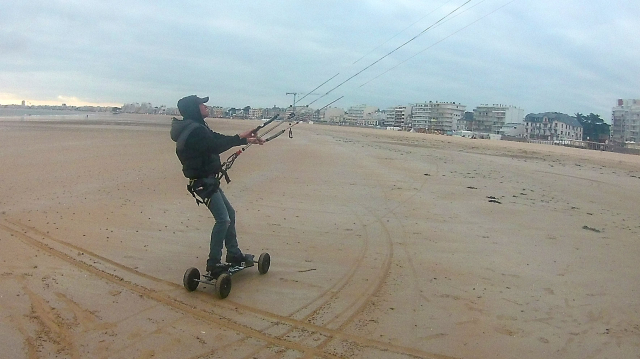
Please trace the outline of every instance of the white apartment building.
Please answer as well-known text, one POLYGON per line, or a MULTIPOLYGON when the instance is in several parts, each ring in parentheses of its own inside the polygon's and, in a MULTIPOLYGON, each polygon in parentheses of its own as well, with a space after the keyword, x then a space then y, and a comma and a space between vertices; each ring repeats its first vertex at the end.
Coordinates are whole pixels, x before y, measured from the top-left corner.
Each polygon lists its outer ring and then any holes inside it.
POLYGON ((333 107, 329 107, 320 111, 316 110, 314 113, 314 121, 320 122, 337 123, 342 123, 344 120, 345 113, 344 109, 340 108, 333 107))
POLYGON ((490 105, 486 104, 482 104, 473 110, 473 127, 469 130, 497 134, 504 125, 508 123, 523 123, 524 117, 524 110, 513 106, 497 104, 490 105))
POLYGON ((260 108, 250 108, 249 111, 248 117, 251 119, 259 119, 263 118, 263 115, 264 109, 260 108))
POLYGON ((225 109, 221 107, 217 106, 212 106, 214 107, 210 107, 210 117, 213 118, 223 118, 225 113, 225 109))
POLYGON ((416 130, 422 130, 420 129, 429 130, 430 126, 432 117, 432 102, 426 103, 417 103, 412 106, 412 128, 416 130))
POLYGON ((379 110, 375 112, 370 114, 368 120, 367 118, 367 122, 371 123, 372 126, 380 126, 385 122, 386 118, 386 112, 383 110, 379 110))
POLYGON ((411 106, 396 106, 392 108, 389 108, 386 112, 386 119, 383 124, 383 126, 390 127, 395 127, 399 128, 403 130, 407 130, 411 129, 411 106))
POLYGON ((561 113, 553 112, 547 112, 538 114, 528 114, 525 118, 525 137, 532 139, 551 140, 582 140, 582 136, 583 130, 582 126, 575 117, 561 113))
POLYGON ((353 106, 348 109, 345 118, 346 122, 351 125, 364 126, 373 126, 377 125, 377 121, 371 119, 371 115, 377 111, 378 111, 378 107, 370 106, 363 104, 361 105, 353 106))
POLYGON ((618 99, 618 105, 612 109, 612 125, 611 129, 612 133, 612 141, 620 144, 630 142, 640 142, 640 99, 618 99))
POLYGON ((452 102, 436 102, 430 101, 423 103, 419 103, 412 105, 411 122, 413 130, 426 130, 430 132, 436 131, 445 133, 458 130, 464 130, 464 125, 462 119, 464 116, 466 106, 452 102))

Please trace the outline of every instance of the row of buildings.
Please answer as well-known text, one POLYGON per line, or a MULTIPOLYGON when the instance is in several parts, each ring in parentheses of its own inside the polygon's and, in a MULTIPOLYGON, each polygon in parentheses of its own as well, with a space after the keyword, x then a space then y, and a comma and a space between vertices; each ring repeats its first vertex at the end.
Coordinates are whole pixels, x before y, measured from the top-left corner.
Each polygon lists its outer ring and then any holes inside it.
MULTIPOLYGON (((581 123, 573 116, 557 112, 533 113, 524 115, 524 110, 515 106, 498 104, 478 106, 471 111, 467 111, 466 106, 455 102, 431 101, 397 106, 381 110, 374 106, 363 105, 353 106, 346 110, 333 107, 317 110, 304 106, 291 107, 253 108, 247 106, 241 109, 216 106, 210 106, 211 117, 223 117, 254 119, 269 118, 279 113, 285 117, 294 110, 299 120, 342 125, 371 127, 420 132, 469 135, 498 134, 506 136, 545 140, 583 140, 597 141, 602 139, 583 138, 583 129, 581 123)), ((640 99, 619 99, 612 111, 609 141, 617 144, 640 143, 640 99)), ((89 111, 106 111, 110 109, 115 113, 130 113, 179 115, 177 108, 168 108, 164 106, 154 106, 150 103, 130 103, 117 108, 61 106, 47 106, 51 109, 89 111)), ((21 107, 26 107, 24 100, 21 107)))
POLYGON ((529 114, 525 116, 523 109, 514 106, 498 104, 489 105, 485 104, 478 106, 471 111, 466 111, 466 106, 455 102, 430 102, 399 106, 384 110, 364 105, 351 107, 342 115, 336 114, 328 117, 319 113, 316 120, 356 126, 374 126, 400 130, 434 133, 451 134, 459 133, 465 135, 499 134, 507 136, 532 138, 548 140, 569 139, 582 139, 582 127, 575 117, 558 113, 529 114))
MULTIPOLYGON (((279 113, 285 117, 294 110, 300 120, 354 126, 378 127, 409 131, 450 134, 459 133, 474 135, 479 134, 498 134, 506 136, 545 140, 583 140, 597 141, 601 139, 583 138, 583 127, 575 116, 556 112, 532 113, 525 115, 524 110, 515 106, 498 104, 483 104, 468 112, 465 105, 454 102, 429 101, 427 102, 402 105, 382 110, 374 106, 364 105, 353 106, 346 110, 333 107, 317 110, 304 106, 291 107, 253 108, 247 106, 241 109, 216 106, 210 107, 211 117, 223 117, 256 119, 269 118, 279 113)), ((617 144, 640 143, 640 99, 619 99, 612 109, 610 141, 617 144)), ((131 113, 148 113, 172 115, 179 115, 177 108, 156 107, 149 103, 124 104, 119 111, 131 113)))
MULTIPOLYGON (((601 141, 602 139, 583 138, 583 126, 575 116, 556 112, 534 113, 524 115, 524 110, 515 106, 496 104, 491 105, 485 104, 478 106, 471 111, 467 111, 465 106, 459 103, 430 101, 428 102, 397 106, 383 110, 365 105, 354 106, 345 111, 330 108, 313 114, 313 119, 317 121, 341 124, 340 125, 385 127, 391 129, 450 134, 458 133, 479 134, 498 134, 506 136, 545 140, 576 140, 601 141)), ((616 106, 612 108, 610 135, 607 140, 620 145, 640 142, 640 99, 619 99, 616 106)))

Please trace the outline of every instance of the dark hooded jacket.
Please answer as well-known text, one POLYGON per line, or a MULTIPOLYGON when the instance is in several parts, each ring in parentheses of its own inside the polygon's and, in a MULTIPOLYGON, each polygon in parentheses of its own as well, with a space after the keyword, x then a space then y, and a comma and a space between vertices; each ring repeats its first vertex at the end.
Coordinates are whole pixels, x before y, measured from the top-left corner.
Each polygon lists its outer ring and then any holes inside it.
POLYGON ((221 160, 219 154, 233 147, 247 144, 247 139, 241 139, 238 135, 230 136, 214 132, 209 128, 200 112, 199 105, 201 101, 197 96, 193 95, 181 99, 178 103, 178 108, 183 119, 173 118, 170 132, 171 138, 176 144, 176 153, 183 167, 182 170, 185 177, 192 179, 204 178, 216 175, 221 171, 221 160))

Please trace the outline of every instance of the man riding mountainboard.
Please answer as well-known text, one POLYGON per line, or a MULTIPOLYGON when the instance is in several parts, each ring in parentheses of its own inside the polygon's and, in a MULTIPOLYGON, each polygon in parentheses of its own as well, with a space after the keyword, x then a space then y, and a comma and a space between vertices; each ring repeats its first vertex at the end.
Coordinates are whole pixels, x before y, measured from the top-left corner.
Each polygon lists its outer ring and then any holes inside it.
POLYGON ((181 163, 184 176, 189 179, 188 191, 195 197, 198 204, 205 204, 213 216, 215 221, 211 234, 209 255, 206 265, 206 270, 211 277, 216 278, 227 270, 221 262, 223 245, 226 249, 226 263, 236 265, 243 263, 252 265, 254 256, 249 254, 243 254, 238 245, 235 224, 235 211, 220 187, 220 177, 225 175, 219 155, 233 147, 251 144, 258 144, 262 145, 265 141, 257 136, 256 129, 249 130, 242 133, 231 136, 218 133, 211 130, 205 120, 209 115, 209 110, 205 103, 209 101, 208 97, 201 98, 195 95, 191 95, 180 99, 177 104, 182 119, 173 118, 170 132, 172 140, 176 142, 176 153, 181 163))

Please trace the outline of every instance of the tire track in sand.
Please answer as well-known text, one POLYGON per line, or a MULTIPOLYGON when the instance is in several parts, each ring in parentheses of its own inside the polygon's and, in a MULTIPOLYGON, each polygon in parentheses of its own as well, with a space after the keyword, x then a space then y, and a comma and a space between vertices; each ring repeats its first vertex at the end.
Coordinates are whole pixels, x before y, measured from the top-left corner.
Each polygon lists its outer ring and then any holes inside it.
POLYGON ((393 252, 388 231, 384 231, 384 225, 380 219, 373 223, 365 223, 361 217, 356 215, 361 227, 365 231, 363 251, 351 267, 345 279, 341 281, 341 285, 330 289, 322 298, 322 303, 315 303, 315 309, 302 318, 302 320, 321 326, 334 329, 344 320, 345 313, 349 313, 360 307, 363 300, 371 296, 385 279, 390 265, 393 252), (374 225, 379 225, 383 228, 374 228, 374 225))
MULTIPOLYGON (((389 278, 394 255, 394 242, 390 231, 384 220, 389 214, 393 214, 395 219, 398 219, 394 212, 397 208, 418 194, 423 188, 427 180, 423 180, 418 190, 389 210, 382 215, 377 215, 371 211, 368 207, 362 207, 365 211, 369 213, 371 218, 375 218, 375 223, 379 224, 383 232, 386 239, 388 254, 383 267, 382 275, 377 277, 377 282, 370 291, 367 291, 365 295, 361 297, 356 306, 346 314, 343 312, 329 321, 326 325, 332 325, 333 329, 344 330, 350 324, 372 304, 374 296, 379 293, 389 278), (336 325, 331 323, 338 323, 336 325)), ((392 190, 384 191, 385 185, 380 180, 376 179, 377 186, 381 193, 384 193, 385 203, 389 202, 388 194, 392 190)), ((325 340, 317 347, 323 349, 331 344, 331 340, 325 340)), ((406 239, 406 234, 402 226, 402 244, 406 239)))
MULTIPOLYGON (((411 181, 408 183, 420 183, 419 187, 412 191, 409 196, 401 200, 397 201, 395 205, 391 206, 381 215, 376 215, 370 210, 368 206, 362 205, 362 209, 366 212, 368 212, 370 217, 375 219, 375 223, 380 225, 380 229, 384 231, 387 240, 388 252, 388 256, 385 260, 384 270, 381 275, 376 276, 377 280, 376 284, 372 286, 372 290, 367 290, 365 295, 357 295, 358 301, 349 309, 333 315, 333 317, 324 323, 324 327, 329 327, 340 330, 344 330, 359 316, 364 313, 373 301, 373 297, 380 292, 389 279, 394 253, 393 248, 395 242, 402 245, 403 252, 409 265, 412 287, 413 292, 419 292, 417 288, 417 271, 410 254, 408 252, 405 243, 407 240, 406 232, 404 227, 396 212, 398 208, 422 192, 427 182, 426 177, 419 181, 411 181), (385 222, 385 220, 392 219, 399 225, 401 238, 392 237, 391 232, 385 222), (391 214, 393 218, 386 218, 391 214)), ((389 189, 388 183, 384 183, 377 177, 373 177, 377 185, 376 193, 384 193, 384 202, 390 204, 393 202, 390 195, 393 188, 389 189)), ((325 339, 317 346, 323 349, 330 345, 331 340, 325 339)), ((436 163, 435 172, 440 172, 436 163)), ((363 227, 368 227, 360 220, 363 227)), ((429 301, 427 298, 421 295, 422 298, 429 301)), ((383 232, 379 230, 378 233, 383 232)))
MULTIPOLYGON (((283 340, 268 335, 260 331, 229 320, 204 310, 199 309, 189 304, 160 292, 125 279, 116 274, 110 273, 73 256, 62 249, 56 248, 25 233, 10 227, 4 224, 0 224, 0 229, 10 233, 22 242, 37 248, 50 255, 68 263, 99 278, 118 285, 128 290, 194 317, 232 330, 249 337, 255 338, 275 346, 284 348, 306 354, 327 358, 334 358, 335 356, 296 343, 283 340)), ((51 325, 46 321, 47 327, 54 328, 54 332, 61 332, 55 330, 56 326, 51 325)), ((69 245, 70 249, 76 250, 80 247, 69 245)), ((45 322, 48 315, 39 315, 45 322)), ((63 339, 69 336, 61 335, 63 339)), ((40 302, 34 299, 35 304, 40 302)), ((94 261, 94 264, 101 264, 94 261)))
MULTIPOLYGON (((371 223, 365 223, 361 216, 355 215, 364 232, 363 245, 357 258, 350 267, 346 275, 307 304, 292 313, 289 317, 326 328, 334 328, 338 326, 355 311, 362 307, 384 282, 391 262, 392 254, 388 233, 380 237, 373 234, 381 231, 371 231, 371 223), (381 243, 388 248, 382 254, 378 252, 381 243), (379 274, 372 276, 372 272, 379 274), (373 276, 376 280, 371 280, 373 276), (362 293, 367 293, 363 297, 362 293)), ((279 336, 283 338, 287 338, 323 348, 334 338, 326 336, 318 336, 313 332, 308 331, 304 328, 291 327, 279 336)), ((358 213, 354 209, 351 213, 358 213)))
MULTIPOLYGON (((375 214, 369 208, 361 204, 361 209, 368 214, 368 218, 373 218, 374 222, 366 223, 358 216, 361 225, 367 233, 367 242, 372 242, 371 228, 373 224, 380 225, 373 232, 383 237, 386 248, 386 253, 378 274, 374 276, 368 275, 367 279, 376 278, 365 290, 356 291, 355 296, 348 300, 340 299, 341 295, 348 293, 344 290, 334 294, 328 300, 327 304, 320 307, 312 314, 327 319, 320 323, 315 323, 331 329, 343 330, 368 308, 375 295, 380 292, 389 278, 394 254, 394 243, 391 232, 385 222, 385 217, 392 213, 394 219, 399 223, 401 229, 402 237, 396 241, 403 245, 406 240, 406 233, 402 224, 394 211, 400 206, 413 198, 422 191, 426 183, 426 179, 424 179, 417 190, 388 210, 381 216, 375 214), (335 302, 348 303, 341 311, 331 310, 336 308, 335 302)), ((413 287, 415 291, 417 273, 404 244, 403 250, 410 262, 413 287)), ((385 203, 390 202, 388 191, 384 191, 385 185, 376 179, 377 191, 384 193, 385 203)), ((331 338, 325 338, 318 344, 318 348, 324 349, 331 345, 331 338)), ((351 269, 362 268, 360 260, 356 266, 351 269)), ((379 244, 373 248, 379 248, 379 244)))
POLYGON ((28 233, 31 229, 18 223, 5 221, 5 224, 0 223, 0 229, 11 234, 24 243, 39 249, 48 254, 64 261, 101 279, 198 319, 229 329, 264 343, 270 347, 280 348, 300 353, 307 357, 337 358, 337 356, 307 343, 278 338, 257 327, 232 319, 238 315, 251 315, 265 323, 283 325, 287 327, 294 327, 332 341, 347 343, 355 343, 361 347, 421 358, 449 358, 443 356, 408 347, 378 341, 282 316, 247 306, 236 306, 232 303, 227 305, 220 301, 215 302, 221 306, 212 307, 210 295, 206 293, 188 297, 171 295, 165 290, 157 290, 140 283, 152 281, 151 285, 166 284, 177 292, 183 286, 150 276, 107 259, 103 262, 100 256, 94 257, 82 248, 51 237, 36 229, 34 234, 40 235, 42 239, 28 233))
MULTIPOLYGON (((372 212, 367 203, 360 203, 361 209, 374 219, 374 223, 368 224, 363 223, 362 219, 358 217, 362 227, 366 230, 368 242, 374 242, 371 232, 382 235, 384 244, 386 250, 380 272, 376 277, 375 282, 368 286, 363 295, 361 291, 354 294, 356 299, 352 304, 337 313, 330 314, 328 320, 320 323, 316 323, 332 329, 344 329, 347 325, 353 321, 356 316, 363 312, 370 302, 373 296, 378 293, 388 279, 389 274, 393 258, 393 241, 391 233, 383 220, 388 214, 393 214, 396 209, 414 197, 423 190, 427 180, 423 179, 420 183, 420 187, 408 197, 399 202, 382 216, 378 216, 372 212), (378 230, 371 230, 369 227, 373 224, 379 225, 378 230)), ((377 188, 372 191, 375 193, 384 193, 384 202, 389 204, 390 200, 388 195, 393 189, 384 190, 389 187, 376 176, 370 176, 376 184, 377 188)), ((338 300, 338 295, 334 295, 328 303, 316 310, 316 312, 320 311, 329 307, 338 300)), ((403 241, 407 240, 403 228, 403 241)), ((438 168, 436 164, 436 172, 438 172, 438 168)))
MULTIPOLYGON (((292 313, 291 317, 332 329, 343 330, 360 314, 365 311, 375 296, 383 287, 388 280, 393 258, 393 242, 391 232, 385 224, 385 219, 374 214, 364 203, 360 203, 360 208, 352 208, 351 213, 366 213, 366 217, 373 220, 366 223, 362 216, 355 215, 365 233, 363 240, 364 245, 357 259, 349 269, 348 274, 309 303, 292 313), (310 312, 304 316, 299 315, 305 312, 310 312)), ((295 338, 299 341, 307 341, 320 348, 325 349, 332 344, 332 337, 314 337, 314 333, 298 328, 291 328, 282 334, 280 338, 295 338)), ((375 192, 380 192, 383 186, 379 181, 375 181, 376 185, 375 192)), ((415 193, 394 208, 390 212, 415 195, 415 193)), ((425 180, 417 191, 422 190, 425 180)))

